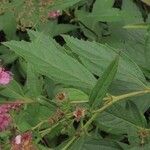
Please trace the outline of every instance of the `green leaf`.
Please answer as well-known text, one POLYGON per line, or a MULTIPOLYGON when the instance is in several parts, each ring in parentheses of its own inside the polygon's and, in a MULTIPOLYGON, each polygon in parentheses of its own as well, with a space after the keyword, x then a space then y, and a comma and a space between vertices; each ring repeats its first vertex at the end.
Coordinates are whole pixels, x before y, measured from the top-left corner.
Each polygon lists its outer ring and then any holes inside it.
POLYGON ((147 122, 144 116, 140 111, 136 105, 137 104, 132 103, 134 102, 128 101, 127 105, 126 103, 126 108, 128 113, 128 117, 129 115, 131 117, 133 122, 137 125, 144 128, 147 127, 147 122))
POLYGON ((97 34, 97 33, 101 33, 102 27, 99 23, 100 22, 97 22, 93 20, 91 22, 91 17, 90 19, 88 18, 84 19, 84 16, 86 16, 90 14, 86 11, 80 10, 75 10, 75 13, 76 19, 77 17, 80 22, 79 23, 81 29, 84 33, 86 37, 87 37, 91 40, 95 40, 99 38, 101 38, 101 34, 97 34))
POLYGON ((147 125, 146 120, 144 116, 137 107, 136 105, 130 102, 128 105, 128 107, 124 107, 119 104, 115 104, 110 108, 108 110, 101 114, 97 120, 98 126, 103 130, 109 133, 115 134, 130 134, 130 132, 128 133, 129 129, 134 130, 139 130, 141 128, 147 128, 147 125))
POLYGON ((18 57, 14 52, 9 52, 11 53, 7 53, 0 56, 0 60, 1 58, 3 60, 4 64, 10 64, 14 62, 18 57))
POLYGON ((7 12, 3 15, 0 15, 0 30, 3 30, 5 32, 6 36, 6 37, 8 40, 17 39, 16 32, 16 21, 15 17, 12 12, 7 12))
POLYGON ((149 27, 146 34, 145 39, 145 56, 146 64, 149 71, 150 69, 149 70, 150 65, 150 59, 149 61, 150 53, 150 27, 149 27))
POLYGON ((88 101, 88 99, 89 99, 87 94, 80 90, 73 88, 62 88, 64 89, 59 89, 60 92, 62 92, 66 93, 67 99, 71 101, 79 102, 80 103, 82 101, 88 101))
POLYGON ((91 149, 98 150, 121 150, 120 146, 114 141, 108 140, 99 139, 97 138, 95 139, 91 137, 81 137, 76 141, 75 141, 69 149, 70 150, 93 150, 91 149))
POLYGON ((101 105, 103 99, 107 92, 107 91, 115 76, 118 68, 118 64, 119 58, 117 55, 117 58, 111 62, 111 63, 104 72, 97 82, 94 88, 92 89, 89 100, 90 100, 89 103, 90 101, 90 105, 94 106, 101 105))
POLYGON ((51 36, 52 37, 56 36, 63 33, 66 33, 73 30, 77 29, 78 27, 74 25, 68 24, 57 24, 59 23, 52 21, 50 21, 46 23, 42 23, 40 24, 36 27, 37 31, 38 31, 42 32, 41 31, 46 34, 51 36))
POLYGON ((30 31, 33 34, 29 34, 31 35, 35 34, 36 35, 36 39, 30 43, 28 42, 23 41, 19 42, 15 41, 5 42, 4 44, 14 51, 20 56, 27 60, 27 61, 33 65, 37 72, 41 74, 51 78, 54 80, 64 84, 74 86, 85 90, 88 91, 93 87, 96 81, 96 80, 90 72, 82 65, 76 60, 61 51, 63 51, 63 48, 58 45, 53 39, 48 37, 41 33, 30 31), (37 66, 38 63, 38 68, 37 66))
POLYGON ((119 9, 113 8, 115 9, 109 9, 105 11, 100 13, 101 12, 94 13, 90 13, 86 16, 83 16, 79 18, 82 20, 90 19, 95 21, 96 22, 100 21, 105 22, 111 22, 122 21, 125 16, 127 16, 123 11, 122 13, 119 9))
POLYGON ((41 96, 42 90, 42 85, 43 87, 42 81, 42 77, 41 79, 38 73, 36 73, 36 72, 32 65, 30 64, 28 64, 27 69, 27 76, 26 87, 25 87, 27 91, 26 95, 28 95, 34 98, 39 96, 40 94, 41 96))
POLYGON ((139 23, 143 22, 142 13, 141 13, 139 8, 137 7, 136 3, 133 2, 135 1, 130 0, 127 0, 123 1, 122 7, 122 11, 125 12, 129 12, 127 13, 131 15, 126 16, 128 17, 124 19, 124 22, 125 24, 130 23, 130 24, 133 23, 131 24, 135 23, 139 23))
MULTIPOLYGON (((87 41, 79 40, 75 38, 68 36, 63 36, 68 45, 74 53, 78 54, 82 62, 90 71, 98 76, 102 76, 101 75, 104 71, 108 65, 118 53, 118 51, 117 49, 113 49, 112 47, 101 44, 95 42, 91 42, 87 41)), ((145 88, 145 78, 142 72, 135 62, 126 54, 122 51, 120 55, 118 70, 116 77, 117 80, 121 81, 125 81, 125 82, 134 84, 140 88, 145 88)))
POLYGON ((94 2, 93 11, 91 12, 97 13, 101 11, 105 11, 112 8, 114 3, 114 0, 96 0, 95 4, 94 2))
POLYGON ((94 3, 92 12, 87 14, 88 15, 78 15, 78 20, 82 21, 83 23, 86 20, 92 20, 92 22, 100 22, 98 21, 107 22, 114 22, 123 21, 127 18, 130 18, 130 14, 129 16, 128 11, 122 11, 117 8, 113 8, 114 0, 109 0, 101 1, 103 0, 98 0, 94 3))
POLYGON ((106 0, 104 1, 100 0, 96 0, 96 2, 94 4, 93 8, 92 13, 89 13, 89 15, 83 17, 85 17, 90 18, 94 20, 95 21, 112 21, 117 20, 121 18, 120 16, 120 12, 119 9, 112 8, 114 1, 115 0, 106 0))
POLYGON ((19 130, 23 131, 23 132, 27 130, 31 130, 31 128, 35 126, 42 121, 47 119, 54 113, 54 109, 50 107, 49 108, 41 105, 37 103, 35 103, 33 104, 27 105, 26 109, 25 110, 20 112, 20 113, 15 114, 14 119, 16 124, 19 129, 19 130))
POLYGON ((146 150, 150 149, 150 143, 148 144, 136 146, 133 147, 128 149, 129 150, 146 150))
POLYGON ((0 94, 6 97, 16 99, 23 99, 24 98, 24 94, 22 88, 19 84, 20 83, 18 83, 14 80, 8 85, 7 86, 7 87, 0 91, 0 94))

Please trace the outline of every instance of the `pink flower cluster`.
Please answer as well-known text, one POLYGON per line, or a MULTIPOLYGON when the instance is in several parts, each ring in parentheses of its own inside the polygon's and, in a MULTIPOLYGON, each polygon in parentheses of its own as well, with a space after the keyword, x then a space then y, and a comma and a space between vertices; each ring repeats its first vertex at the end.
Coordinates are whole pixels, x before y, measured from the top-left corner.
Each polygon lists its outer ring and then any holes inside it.
POLYGON ((9 126, 11 122, 11 118, 9 114, 5 113, 6 114, 0 114, 0 132, 4 130, 9 126))
POLYGON ((16 110, 19 109, 22 104, 18 101, 14 101, 16 102, 8 103, 9 104, 4 104, 0 105, 0 114, 8 113, 12 110, 16 110))
POLYGON ((14 102, 9 104, 4 104, 0 105, 0 132, 3 131, 10 125, 11 121, 11 117, 9 113, 11 110, 16 110, 20 108, 22 104, 18 102, 14 102))
POLYGON ((4 68, 0 67, 0 85, 5 85, 9 84, 12 79, 12 75, 11 72, 5 70, 4 68))
POLYGON ((49 20, 50 19, 54 19, 58 18, 61 14, 61 11, 60 10, 56 10, 56 11, 49 12, 48 15, 49 20))

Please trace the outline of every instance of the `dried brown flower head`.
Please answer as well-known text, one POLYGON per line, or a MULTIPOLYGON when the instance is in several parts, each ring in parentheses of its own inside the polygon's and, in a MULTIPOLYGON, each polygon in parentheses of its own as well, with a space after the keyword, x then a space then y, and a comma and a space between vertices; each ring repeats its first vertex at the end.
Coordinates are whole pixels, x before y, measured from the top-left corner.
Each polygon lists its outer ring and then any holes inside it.
POLYGON ((73 113, 74 116, 76 121, 79 122, 81 118, 84 118, 85 116, 85 109, 83 108, 77 107, 75 111, 73 113))

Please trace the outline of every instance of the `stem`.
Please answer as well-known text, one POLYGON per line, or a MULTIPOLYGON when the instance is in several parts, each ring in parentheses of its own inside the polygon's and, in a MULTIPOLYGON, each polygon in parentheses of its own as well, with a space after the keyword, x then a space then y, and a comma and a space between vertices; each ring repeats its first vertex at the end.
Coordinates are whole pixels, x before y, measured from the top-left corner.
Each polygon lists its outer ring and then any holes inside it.
POLYGON ((84 126, 84 127, 86 130, 89 126, 93 121, 93 119, 94 121, 96 117, 97 119, 97 116, 111 106, 115 103, 122 100, 123 99, 135 96, 142 95, 148 93, 150 93, 150 89, 146 89, 142 91, 133 92, 125 94, 119 96, 115 96, 115 98, 113 95, 113 99, 108 103, 101 108, 95 111, 93 111, 94 114, 93 115, 87 122, 84 126))
POLYGON ((146 89, 146 90, 134 92, 129 93, 118 96, 114 98, 115 103, 117 101, 119 101, 123 99, 135 96, 142 95, 148 93, 150 93, 150 89, 146 89))
POLYGON ((40 132, 41 136, 42 137, 43 137, 49 133, 56 127, 60 124, 58 123, 53 126, 52 127, 40 132))
MULTIPOLYGON (((53 126, 44 130, 40 132, 41 136, 43 137, 51 132, 52 128, 53 129, 63 122, 65 122, 67 118, 68 119, 73 116, 71 114, 73 113, 69 114, 71 113, 65 115, 67 116, 61 120, 57 121, 59 122, 57 123, 53 126)), ((39 124, 40 124, 40 123, 39 122, 39 124)), ((38 126, 38 125, 37 124, 37 126, 38 126)))
POLYGON ((32 127, 31 131, 32 130, 34 130, 41 127, 41 125, 48 122, 48 118, 47 120, 44 120, 37 124, 36 126, 32 127))
POLYGON ((62 150, 67 150, 71 144, 75 141, 77 137, 75 135, 66 145, 63 149, 62 147, 62 150))
MULTIPOLYGON (((93 115, 82 128, 83 130, 87 131, 87 130, 89 126, 95 119, 96 117, 97 119, 97 116, 111 106, 115 103, 124 99, 135 96, 142 95, 148 93, 150 93, 150 89, 146 89, 142 91, 138 91, 125 94, 117 96, 112 96, 111 99, 112 97, 111 101, 110 101, 105 105, 99 109, 95 111, 91 112, 93 113, 93 115)), ((74 141, 78 138, 77 136, 73 136, 71 140, 66 144, 64 148, 61 149, 63 150, 67 150, 74 141)), ((109 100, 108 97, 106 97, 103 99, 109 100)), ((82 101, 83 103, 86 102, 85 103, 88 101, 82 101)), ((147 129, 148 131, 150 130, 148 129, 147 129)))
POLYGON ((90 101, 86 100, 81 100, 83 101, 72 101, 69 103, 73 104, 77 104, 80 103, 78 104, 83 103, 88 103, 90 101))
POLYGON ((110 106, 113 104, 111 102, 101 108, 95 111, 94 112, 93 116, 90 118, 84 126, 84 127, 86 130, 93 121, 94 119, 95 121, 95 117, 96 119, 99 114, 100 113, 104 111, 110 106))

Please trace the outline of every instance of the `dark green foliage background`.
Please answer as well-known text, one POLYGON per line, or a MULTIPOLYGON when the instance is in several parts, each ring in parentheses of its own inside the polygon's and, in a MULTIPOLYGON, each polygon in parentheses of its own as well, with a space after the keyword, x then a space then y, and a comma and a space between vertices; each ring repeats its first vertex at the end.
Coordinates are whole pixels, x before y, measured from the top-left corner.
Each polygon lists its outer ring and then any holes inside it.
MULTIPOLYGON (((12 71, 14 80, 7 87, 1 87, 0 96, 0 103, 16 100, 23 100, 32 104, 26 104, 24 108, 18 113, 12 113, 14 121, 14 126, 17 128, 15 134, 22 133, 29 130, 33 131, 34 142, 39 149, 45 150, 49 149, 76 150, 146 150, 150 149, 150 92, 135 95, 135 97, 126 97, 124 101, 119 101, 113 104, 107 109, 97 115, 88 126, 86 133, 79 135, 70 143, 73 138, 92 117, 92 112, 101 108, 107 104, 103 99, 113 96, 120 96, 124 94, 148 90, 150 89, 150 37, 149 12, 150 0, 55 0, 53 5, 47 5, 44 9, 44 14, 41 14, 39 6, 40 1, 32 0, 34 5, 29 8, 34 10, 30 17, 27 9, 24 13, 24 8, 26 4, 24 0, 13 0, 9 1, 0 1, 0 53, 1 65, 12 71), (55 113, 57 108, 72 114, 77 105, 86 109, 86 118, 76 126, 73 117, 65 120, 63 123, 58 120, 52 125, 44 124, 34 131, 35 126, 44 120, 46 120, 55 113), (46 19, 44 22, 40 20, 41 15, 47 16, 47 12, 58 10, 62 11, 62 15, 55 19, 46 19), (66 92, 69 98, 66 103, 59 104, 56 100, 55 95, 60 91, 66 92), (17 20, 21 14, 22 18, 17 20), (51 128, 48 132, 44 130, 51 128), (25 21, 21 24, 21 19, 25 21)), ((5 150, 10 149, 10 139, 14 136, 10 129, 0 133, 0 143, 5 150)))

